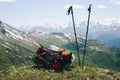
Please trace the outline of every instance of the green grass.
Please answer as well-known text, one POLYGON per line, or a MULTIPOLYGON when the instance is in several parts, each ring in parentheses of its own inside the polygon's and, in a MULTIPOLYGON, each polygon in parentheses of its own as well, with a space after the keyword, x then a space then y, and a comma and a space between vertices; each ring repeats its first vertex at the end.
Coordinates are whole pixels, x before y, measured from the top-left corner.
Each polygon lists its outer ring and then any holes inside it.
POLYGON ((21 66, 22 65, 31 63, 31 58, 30 58, 32 54, 32 52, 26 48, 22 46, 18 45, 20 44, 15 43, 16 41, 15 40, 11 41, 11 40, 6 38, 5 36, 3 39, 0 39, 0 70, 7 69, 8 69, 8 67, 13 65, 16 66, 14 65, 21 66))
POLYGON ((69 71, 65 71, 67 70, 61 72, 57 72, 53 70, 36 69, 32 68, 32 65, 31 65, 27 66, 24 66, 16 68, 13 66, 9 68, 9 71, 8 69, 5 73, 5 71, 1 71, 0 74, 0 80, 111 80, 120 79, 120 73, 113 71, 111 71, 107 69, 98 68, 94 67, 85 67, 82 71, 78 66, 73 68, 69 71))

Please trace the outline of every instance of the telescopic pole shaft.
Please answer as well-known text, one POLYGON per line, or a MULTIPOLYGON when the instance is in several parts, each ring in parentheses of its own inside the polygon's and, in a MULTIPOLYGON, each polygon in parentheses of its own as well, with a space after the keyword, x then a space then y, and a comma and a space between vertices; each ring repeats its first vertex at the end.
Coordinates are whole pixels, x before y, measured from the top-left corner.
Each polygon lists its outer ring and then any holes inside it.
POLYGON ((71 11, 73 24, 74 32, 76 45, 78 55, 79 67, 81 64, 79 51, 79 48, 77 38, 75 25, 74 17, 73 12, 73 8, 71 11))
POLYGON ((89 12, 87 24, 86 36, 84 48, 84 52, 82 62, 82 70, 84 66, 84 60, 86 52, 86 47, 88 34, 89 24, 90 19, 91 7, 92 5, 90 3, 88 11, 89 11, 89 12))

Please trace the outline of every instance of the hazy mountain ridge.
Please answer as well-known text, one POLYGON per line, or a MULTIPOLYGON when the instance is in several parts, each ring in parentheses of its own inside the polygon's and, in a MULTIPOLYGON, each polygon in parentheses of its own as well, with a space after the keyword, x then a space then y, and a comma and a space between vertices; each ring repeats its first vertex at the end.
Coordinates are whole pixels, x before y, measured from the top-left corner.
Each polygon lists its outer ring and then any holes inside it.
MULTIPOLYGON (((120 20, 112 19, 108 19, 110 20, 107 20, 103 22, 99 22, 95 21, 96 22, 90 22, 89 32, 89 36, 88 36, 89 38, 98 40, 103 42, 104 43, 120 48, 120 45, 116 45, 119 44, 119 42, 115 40, 118 39, 120 40, 119 37, 120 39, 120 35, 117 34, 120 34, 120 20), (105 37, 107 38, 105 40, 104 38, 105 34, 106 35, 110 35, 105 37), (116 37, 114 40, 113 37, 116 37), (113 41, 115 42, 112 42, 113 41)), ((62 32, 69 33, 73 33, 73 27, 72 23, 68 23, 70 24, 64 24, 60 26, 61 25, 48 25, 50 24, 43 26, 36 26, 31 28, 27 27, 28 29, 27 28, 28 33, 30 31, 34 31, 38 30, 42 32, 62 32)), ((84 21, 82 22, 76 22, 76 26, 77 34, 79 34, 83 36, 85 36, 86 28, 87 23, 84 21)))

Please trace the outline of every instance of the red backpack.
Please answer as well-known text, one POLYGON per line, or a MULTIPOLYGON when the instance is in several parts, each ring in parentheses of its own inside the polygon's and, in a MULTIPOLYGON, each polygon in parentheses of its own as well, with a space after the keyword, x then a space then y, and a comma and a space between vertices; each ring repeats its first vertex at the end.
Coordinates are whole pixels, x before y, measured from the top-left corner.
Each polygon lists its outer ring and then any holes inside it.
POLYGON ((39 47, 34 55, 34 62, 38 65, 43 67, 47 67, 56 69, 57 70, 61 70, 65 68, 66 68, 66 67, 67 65, 67 68, 69 63, 69 67, 70 67, 72 55, 72 52, 68 51, 69 50, 60 49, 57 51, 50 49, 42 46, 40 47, 39 47))

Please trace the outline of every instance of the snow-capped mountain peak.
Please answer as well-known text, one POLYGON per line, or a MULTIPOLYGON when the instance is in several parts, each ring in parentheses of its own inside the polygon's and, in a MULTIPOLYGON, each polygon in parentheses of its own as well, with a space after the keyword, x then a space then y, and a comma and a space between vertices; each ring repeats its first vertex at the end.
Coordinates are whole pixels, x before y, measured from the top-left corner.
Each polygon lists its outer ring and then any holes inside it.
POLYGON ((118 19, 110 18, 112 19, 108 19, 103 22, 104 25, 109 26, 116 26, 120 25, 120 20, 118 19))

